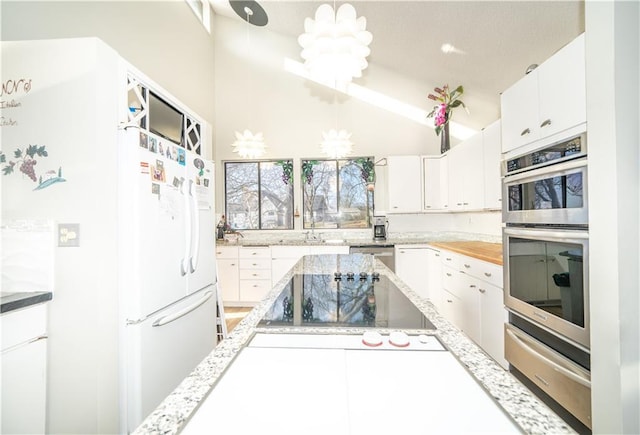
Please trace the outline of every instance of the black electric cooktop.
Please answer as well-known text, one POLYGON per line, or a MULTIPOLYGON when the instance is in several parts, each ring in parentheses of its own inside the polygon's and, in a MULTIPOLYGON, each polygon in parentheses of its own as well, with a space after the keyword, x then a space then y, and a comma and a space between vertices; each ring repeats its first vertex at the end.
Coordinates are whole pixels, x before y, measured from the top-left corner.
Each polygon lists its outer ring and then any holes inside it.
POLYGON ((387 276, 377 274, 338 273, 334 274, 295 274, 261 320, 258 327, 359 327, 413 329, 437 329, 387 276))

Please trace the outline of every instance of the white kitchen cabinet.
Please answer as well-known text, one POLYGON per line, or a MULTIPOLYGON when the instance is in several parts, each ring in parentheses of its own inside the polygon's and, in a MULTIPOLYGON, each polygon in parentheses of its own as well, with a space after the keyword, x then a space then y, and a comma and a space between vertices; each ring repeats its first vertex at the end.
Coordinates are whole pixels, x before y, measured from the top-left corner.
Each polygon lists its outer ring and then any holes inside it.
POLYGON ((501 94, 502 138, 502 152, 507 152, 586 122, 585 50, 585 41, 583 33, 501 94))
POLYGON ((409 155, 405 156, 387 156, 387 174, 388 200, 389 204, 388 213, 418 213, 422 211, 422 157, 415 155, 409 155))
POLYGON ((254 305, 263 300, 272 287, 271 272, 271 251, 269 246, 257 246, 253 247, 245 246, 239 247, 239 266, 240 302, 247 305, 254 305))
POLYGON ((504 324, 508 322, 508 313, 504 306, 504 295, 502 287, 495 286, 489 283, 478 280, 478 290, 480 294, 480 306, 481 334, 480 341, 484 350, 498 362, 503 367, 507 370, 508 364, 504 355, 504 324))
POLYGON ((482 134, 478 133, 449 150, 448 155, 448 203, 450 211, 457 211, 478 210, 483 209, 484 205, 483 146, 482 145, 482 134))
POLYGON ((423 163, 424 200, 424 211, 439 211, 448 210, 448 154, 438 156, 423 156, 423 163))
POLYGON ((422 297, 426 299, 430 299, 430 290, 428 284, 428 277, 426 270, 428 259, 428 250, 425 246, 415 245, 395 245, 395 272, 397 276, 413 290, 422 297))
POLYGON ((272 285, 276 284, 304 255, 308 255, 310 252, 309 246, 271 246, 271 265, 272 285))
POLYGON ((501 120, 497 120, 485 128, 482 132, 483 166, 484 188, 484 209, 500 210, 502 207, 502 199, 501 162, 501 120))
POLYGON ((442 250, 442 283, 443 293, 442 312, 443 316, 461 330, 481 347, 504 368, 509 367, 504 357, 504 324, 507 320, 507 312, 504 306, 502 284, 502 267, 498 265, 448 251, 442 250))
POLYGON ((45 433, 46 393, 47 349, 47 304, 39 304, 5 313, 0 316, 0 328, 2 332, 1 375, 1 433, 45 433))
POLYGON ((441 255, 439 250, 429 247, 427 250, 427 256, 426 271, 427 285, 429 296, 436 309, 440 309, 442 305, 442 266, 440 256, 441 255))
POLYGON ((239 273, 239 267, 238 246, 216 246, 216 257, 218 284, 218 289, 221 293, 224 304, 230 306, 239 304, 240 300, 239 273))
POLYGON ((310 248, 310 255, 335 254, 349 254, 350 247, 346 245, 321 245, 323 246, 312 245, 310 248))

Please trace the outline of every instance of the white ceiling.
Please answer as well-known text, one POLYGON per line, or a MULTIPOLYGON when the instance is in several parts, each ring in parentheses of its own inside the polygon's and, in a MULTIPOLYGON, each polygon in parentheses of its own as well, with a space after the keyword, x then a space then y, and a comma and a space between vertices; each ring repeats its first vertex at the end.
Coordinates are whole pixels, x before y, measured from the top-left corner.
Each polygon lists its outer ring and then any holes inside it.
MULTIPOLYGON (((495 113, 499 113, 499 94, 524 75, 526 69, 530 64, 541 63, 556 51, 584 31, 584 0, 560 1, 443 1, 421 0, 409 1, 387 0, 383 1, 349 1, 357 10, 357 15, 367 17, 367 29, 373 34, 369 63, 380 65, 418 81, 437 84, 464 85, 466 95, 476 101, 482 100, 495 107, 495 113), (445 54, 440 50, 443 43, 451 43, 465 54, 445 54)), ((296 38, 304 31, 303 22, 306 17, 313 17, 319 4, 334 2, 275 0, 259 1, 269 17, 267 29, 296 38)), ((231 9, 226 0, 210 0, 215 13, 240 19, 231 9)), ((337 7, 345 2, 336 2, 337 7)))

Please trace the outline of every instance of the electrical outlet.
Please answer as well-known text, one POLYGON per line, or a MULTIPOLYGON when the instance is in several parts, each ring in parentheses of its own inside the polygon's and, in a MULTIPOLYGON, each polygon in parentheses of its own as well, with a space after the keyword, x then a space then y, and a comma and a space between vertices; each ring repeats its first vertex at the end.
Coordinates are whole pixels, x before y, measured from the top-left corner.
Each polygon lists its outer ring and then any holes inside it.
POLYGON ((58 226, 58 247, 80 247, 79 223, 59 223, 58 226))

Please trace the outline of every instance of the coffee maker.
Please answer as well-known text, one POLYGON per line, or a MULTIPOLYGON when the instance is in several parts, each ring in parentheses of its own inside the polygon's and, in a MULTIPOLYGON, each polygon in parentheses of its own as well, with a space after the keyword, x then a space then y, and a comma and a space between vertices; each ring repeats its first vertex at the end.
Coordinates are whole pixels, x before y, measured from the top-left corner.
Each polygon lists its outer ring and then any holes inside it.
POLYGON ((373 216, 373 236, 374 240, 386 240, 387 234, 387 227, 388 223, 386 217, 387 216, 373 216))

